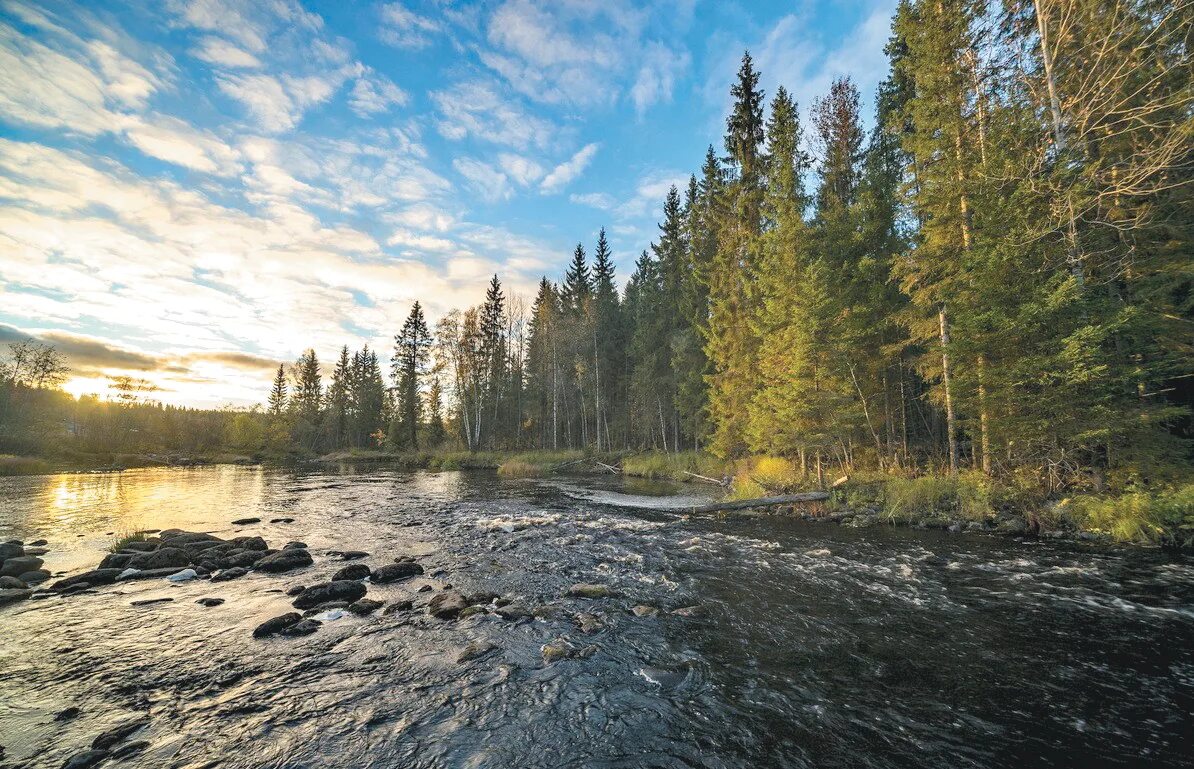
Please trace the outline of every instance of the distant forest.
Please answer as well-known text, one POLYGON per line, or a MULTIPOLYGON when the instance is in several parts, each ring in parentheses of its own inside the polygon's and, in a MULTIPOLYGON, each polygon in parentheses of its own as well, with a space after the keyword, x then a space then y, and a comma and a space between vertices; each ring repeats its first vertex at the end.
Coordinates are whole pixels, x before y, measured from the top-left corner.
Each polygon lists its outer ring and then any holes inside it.
MULTIPOLYGON (((493 278, 482 303, 428 323, 416 302, 390 351, 342 349, 328 378, 310 349, 292 366, 280 366, 264 410, 237 414, 112 405, 103 408, 143 409, 147 437, 169 423, 210 434, 211 447, 310 454, 352 449, 646 449, 782 456, 809 474, 860 467, 1017 477, 1053 490, 1124 488, 1190 471, 1189 412, 1194 374, 1194 205, 1194 101, 1189 44, 1191 4, 1180 0, 1007 0, 1003 3, 908 0, 900 3, 886 50, 891 70, 875 94, 873 128, 864 128, 859 90, 845 77, 809 105, 798 105, 783 87, 766 96, 749 52, 741 59, 724 136, 684 187, 667 193, 657 236, 620 292, 604 230, 590 250, 578 243, 560 281, 542 280, 529 308, 493 278)), ((12 407, 36 387, 8 375, 0 389, 0 416, 11 430, 33 412, 12 407)))

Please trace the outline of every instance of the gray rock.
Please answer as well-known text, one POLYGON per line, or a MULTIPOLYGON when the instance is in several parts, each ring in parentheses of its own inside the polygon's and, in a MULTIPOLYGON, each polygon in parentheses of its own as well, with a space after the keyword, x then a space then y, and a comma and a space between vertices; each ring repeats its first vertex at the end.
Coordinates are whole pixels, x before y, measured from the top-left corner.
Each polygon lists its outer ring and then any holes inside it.
POLYGON ((413 601, 409 599, 403 599, 387 605, 383 613, 389 615, 398 612, 413 611, 413 601))
POLYGON ((364 564, 357 563, 346 566, 335 573, 332 577, 332 581, 343 580, 362 580, 370 577, 371 571, 369 567, 364 564))
POLYGON ((2 576, 0 579, 0 589, 9 590, 22 590, 28 587, 27 583, 18 577, 10 576, 2 576))
POLYGON ((190 565, 192 561, 192 557, 188 551, 177 547, 162 547, 154 551, 137 554, 126 562, 125 567, 146 570, 172 567, 176 569, 184 568, 190 565))
POLYGON ((670 612, 672 615, 684 617, 697 617, 705 615, 705 609, 699 605, 693 605, 675 609, 670 612))
POLYGON ((352 603, 348 606, 348 610, 355 614, 362 616, 367 616, 383 606, 383 602, 365 598, 352 603))
POLYGON ((52 585, 52 589, 60 590, 84 583, 91 586, 114 583, 123 569, 117 568, 108 569, 96 569, 59 580, 52 585))
POLYGON ((639 604, 630 609, 635 616, 641 617, 648 616, 655 616, 659 614, 659 609, 656 607, 644 604, 639 604))
POLYGON ((471 605, 463 609, 458 616, 459 619, 465 619, 469 617, 481 614, 486 614, 487 610, 484 606, 478 605, 471 605))
POLYGON ((159 533, 159 537, 163 544, 173 547, 180 547, 184 545, 205 542, 210 542, 216 544, 222 543, 224 541, 213 535, 195 532, 188 532, 176 529, 169 529, 159 533))
POLYGON ((49 552, 48 548, 40 547, 26 547, 24 555, 36 556, 40 556, 44 555, 49 552))
POLYGON ((248 569, 243 567, 232 567, 220 571, 212 576, 211 581, 216 582, 227 581, 248 575, 248 569))
POLYGON ((384 565, 374 570, 371 575, 371 581, 379 584, 405 580, 424 573, 423 567, 416 563, 408 562, 384 565))
POLYGON ((63 769, 88 769, 97 765, 109 757, 110 752, 106 750, 94 750, 94 749, 76 754, 68 759, 63 765, 63 769))
POLYGON ((106 555, 99 564, 98 568, 125 568, 136 553, 117 552, 106 555))
POLYGON ((137 718, 108 730, 96 737, 93 741, 91 747, 95 750, 109 750, 124 741, 130 736, 144 727, 148 724, 148 720, 144 718, 137 718))
POLYGON ((455 619, 468 605, 467 601, 463 595, 455 591, 446 591, 433 596, 428 605, 428 613, 439 619, 455 619))
POLYGON ((285 524, 292 523, 295 519, 291 517, 280 517, 270 519, 270 523, 283 523, 285 524))
POLYGON ((58 713, 53 720, 60 722, 70 720, 76 717, 82 713, 82 710, 78 707, 72 706, 66 708, 58 713))
POLYGON ((161 544, 161 540, 146 540, 144 541, 134 541, 125 543, 122 547, 121 552, 149 552, 155 550, 161 544))
POLYGON ((488 605, 499 597, 497 593, 485 591, 482 592, 467 594, 466 599, 470 605, 488 605))
POLYGON ((205 607, 213 607, 221 605, 225 602, 225 599, 216 597, 204 597, 197 600, 196 603, 205 607))
POLYGON ((130 606, 139 607, 174 601, 173 597, 162 597, 160 598, 146 599, 131 601, 130 606))
POLYGON ((568 596, 592 599, 611 597, 614 593, 608 586, 596 584, 579 583, 571 586, 568 592, 568 596))
POLYGON ((271 573, 279 573, 308 566, 313 563, 313 558, 306 549, 298 548, 284 549, 278 552, 264 557, 257 561, 254 566, 255 570, 271 573))
POLYGON ((343 601, 354 602, 364 597, 367 591, 365 585, 358 581, 341 580, 317 584, 309 587, 294 599, 292 605, 297 609, 309 609, 333 601, 343 601))
POLYGON ((23 582, 30 585, 39 584, 47 580, 52 576, 50 572, 44 568, 35 571, 27 572, 19 575, 18 579, 23 582))
POLYGON ((355 560, 368 557, 368 552, 351 550, 349 551, 344 551, 339 553, 340 559, 346 561, 351 560, 355 560))
POLYGON ((43 566, 43 560, 36 556, 22 555, 9 558, 4 561, 3 566, 0 570, 0 576, 10 576, 17 577, 21 574, 38 570, 43 566))
POLYGON ((322 623, 314 619, 307 618, 291 625, 280 631, 282 635, 293 637, 306 636, 314 633, 321 627, 322 623))
POLYGON ((462 663, 482 657, 497 648, 494 644, 486 641, 474 641, 465 646, 457 655, 456 660, 457 663, 462 663))
POLYGON ((299 541, 291 541, 286 544, 283 548, 284 550, 295 549, 307 549, 307 544, 303 542, 299 541))
POLYGON ((601 630, 604 626, 599 617, 591 613, 583 612, 577 614, 575 618, 576 623, 580 630, 587 634, 593 633, 601 630))
POLYGON ((254 630, 253 635, 256 638, 268 637, 277 633, 301 621, 302 619, 301 615, 296 612, 291 612, 269 619, 262 623, 254 630))
POLYGON ((0 606, 11 604, 27 599, 33 594, 33 590, 29 589, 0 589, 0 606))
POLYGON ((284 593, 288 596, 293 597, 298 595, 305 591, 306 587, 302 585, 296 585, 287 589, 284 593))
POLYGON ((425 584, 418 588, 417 592, 421 593, 430 592, 434 589, 430 584, 425 584))
POLYGON ((262 520, 258 517, 247 517, 238 519, 231 521, 232 525, 246 525, 258 523, 262 520))
POLYGON ((125 744, 112 751, 111 758, 118 759, 129 757, 140 753, 150 746, 150 742, 145 740, 140 740, 125 744))
POLYGON ((516 603, 511 603, 496 608, 494 613, 508 621, 516 622, 532 618, 534 614, 524 606, 516 603))
POLYGON ((326 602, 305 610, 302 615, 305 617, 311 617, 328 611, 341 610, 347 610, 350 606, 350 602, 341 600, 339 601, 332 601, 326 602))
POLYGON ((33 541, 29 543, 28 542, 29 546, 36 547, 46 546, 48 543, 48 541, 44 539, 39 539, 33 541))
POLYGON ((592 645, 581 647, 576 646, 566 639, 558 638, 541 646, 541 652, 545 663, 550 664, 561 659, 582 659, 590 656, 597 651, 597 647, 592 645))
POLYGON ((268 549, 268 545, 264 538, 257 536, 246 536, 242 537, 238 537, 228 540, 227 544, 231 545, 237 548, 247 550, 264 551, 268 549))
POLYGON ((23 545, 14 541, 10 542, 0 543, 0 561, 18 557, 24 555, 24 550, 23 545))
POLYGON ((242 567, 246 568, 255 566, 261 559, 271 554, 267 551, 259 550, 245 550, 228 555, 223 561, 225 568, 242 567))

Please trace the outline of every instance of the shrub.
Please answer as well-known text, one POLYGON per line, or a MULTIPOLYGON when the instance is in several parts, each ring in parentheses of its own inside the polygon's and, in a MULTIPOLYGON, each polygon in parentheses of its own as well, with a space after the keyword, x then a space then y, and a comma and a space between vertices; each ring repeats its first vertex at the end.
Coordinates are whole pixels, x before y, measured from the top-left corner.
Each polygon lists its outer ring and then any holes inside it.
POLYGON ((499 475, 512 478, 539 477, 546 474, 548 468, 543 465, 530 462, 515 458, 506 461, 500 464, 497 471, 499 475))
POLYGON ((48 473, 51 469, 46 461, 37 458, 9 455, 0 455, 0 476, 31 475, 48 473))
POLYGON ((141 542, 146 540, 149 536, 145 532, 137 531, 121 531, 116 535, 116 539, 113 544, 109 547, 109 551, 114 553, 123 549, 129 544, 133 542, 141 542))

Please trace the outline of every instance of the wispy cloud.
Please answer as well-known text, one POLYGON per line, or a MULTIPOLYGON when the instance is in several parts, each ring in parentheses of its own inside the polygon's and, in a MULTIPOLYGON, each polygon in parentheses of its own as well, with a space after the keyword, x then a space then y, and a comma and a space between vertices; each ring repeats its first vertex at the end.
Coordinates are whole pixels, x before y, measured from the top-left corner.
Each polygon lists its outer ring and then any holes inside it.
POLYGON ((381 40, 397 47, 409 49, 421 49, 431 44, 433 36, 442 30, 442 25, 437 21, 412 11, 400 2, 392 2, 384 5, 379 9, 381 24, 378 34, 381 40))
POLYGON ((590 143, 578 151, 568 160, 555 167, 543 180, 539 189, 545 194, 555 193, 562 189, 582 174, 598 151, 599 145, 595 143, 590 143))

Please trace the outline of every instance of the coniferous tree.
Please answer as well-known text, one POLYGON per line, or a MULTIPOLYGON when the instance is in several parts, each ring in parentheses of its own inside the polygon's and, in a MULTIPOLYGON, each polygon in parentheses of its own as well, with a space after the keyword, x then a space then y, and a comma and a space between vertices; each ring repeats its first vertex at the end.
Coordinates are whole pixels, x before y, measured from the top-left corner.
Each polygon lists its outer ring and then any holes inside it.
POLYGON ((270 414, 276 417, 281 415, 287 409, 287 380, 284 365, 280 364, 271 389, 268 401, 268 410, 270 414))
POLYGON ((391 440, 397 444, 411 449, 418 448, 418 432, 423 411, 420 387, 430 356, 431 338, 425 321, 420 303, 416 300, 400 332, 395 339, 395 351, 392 361, 391 375, 396 385, 396 412, 394 416, 394 427, 391 431, 391 440))

